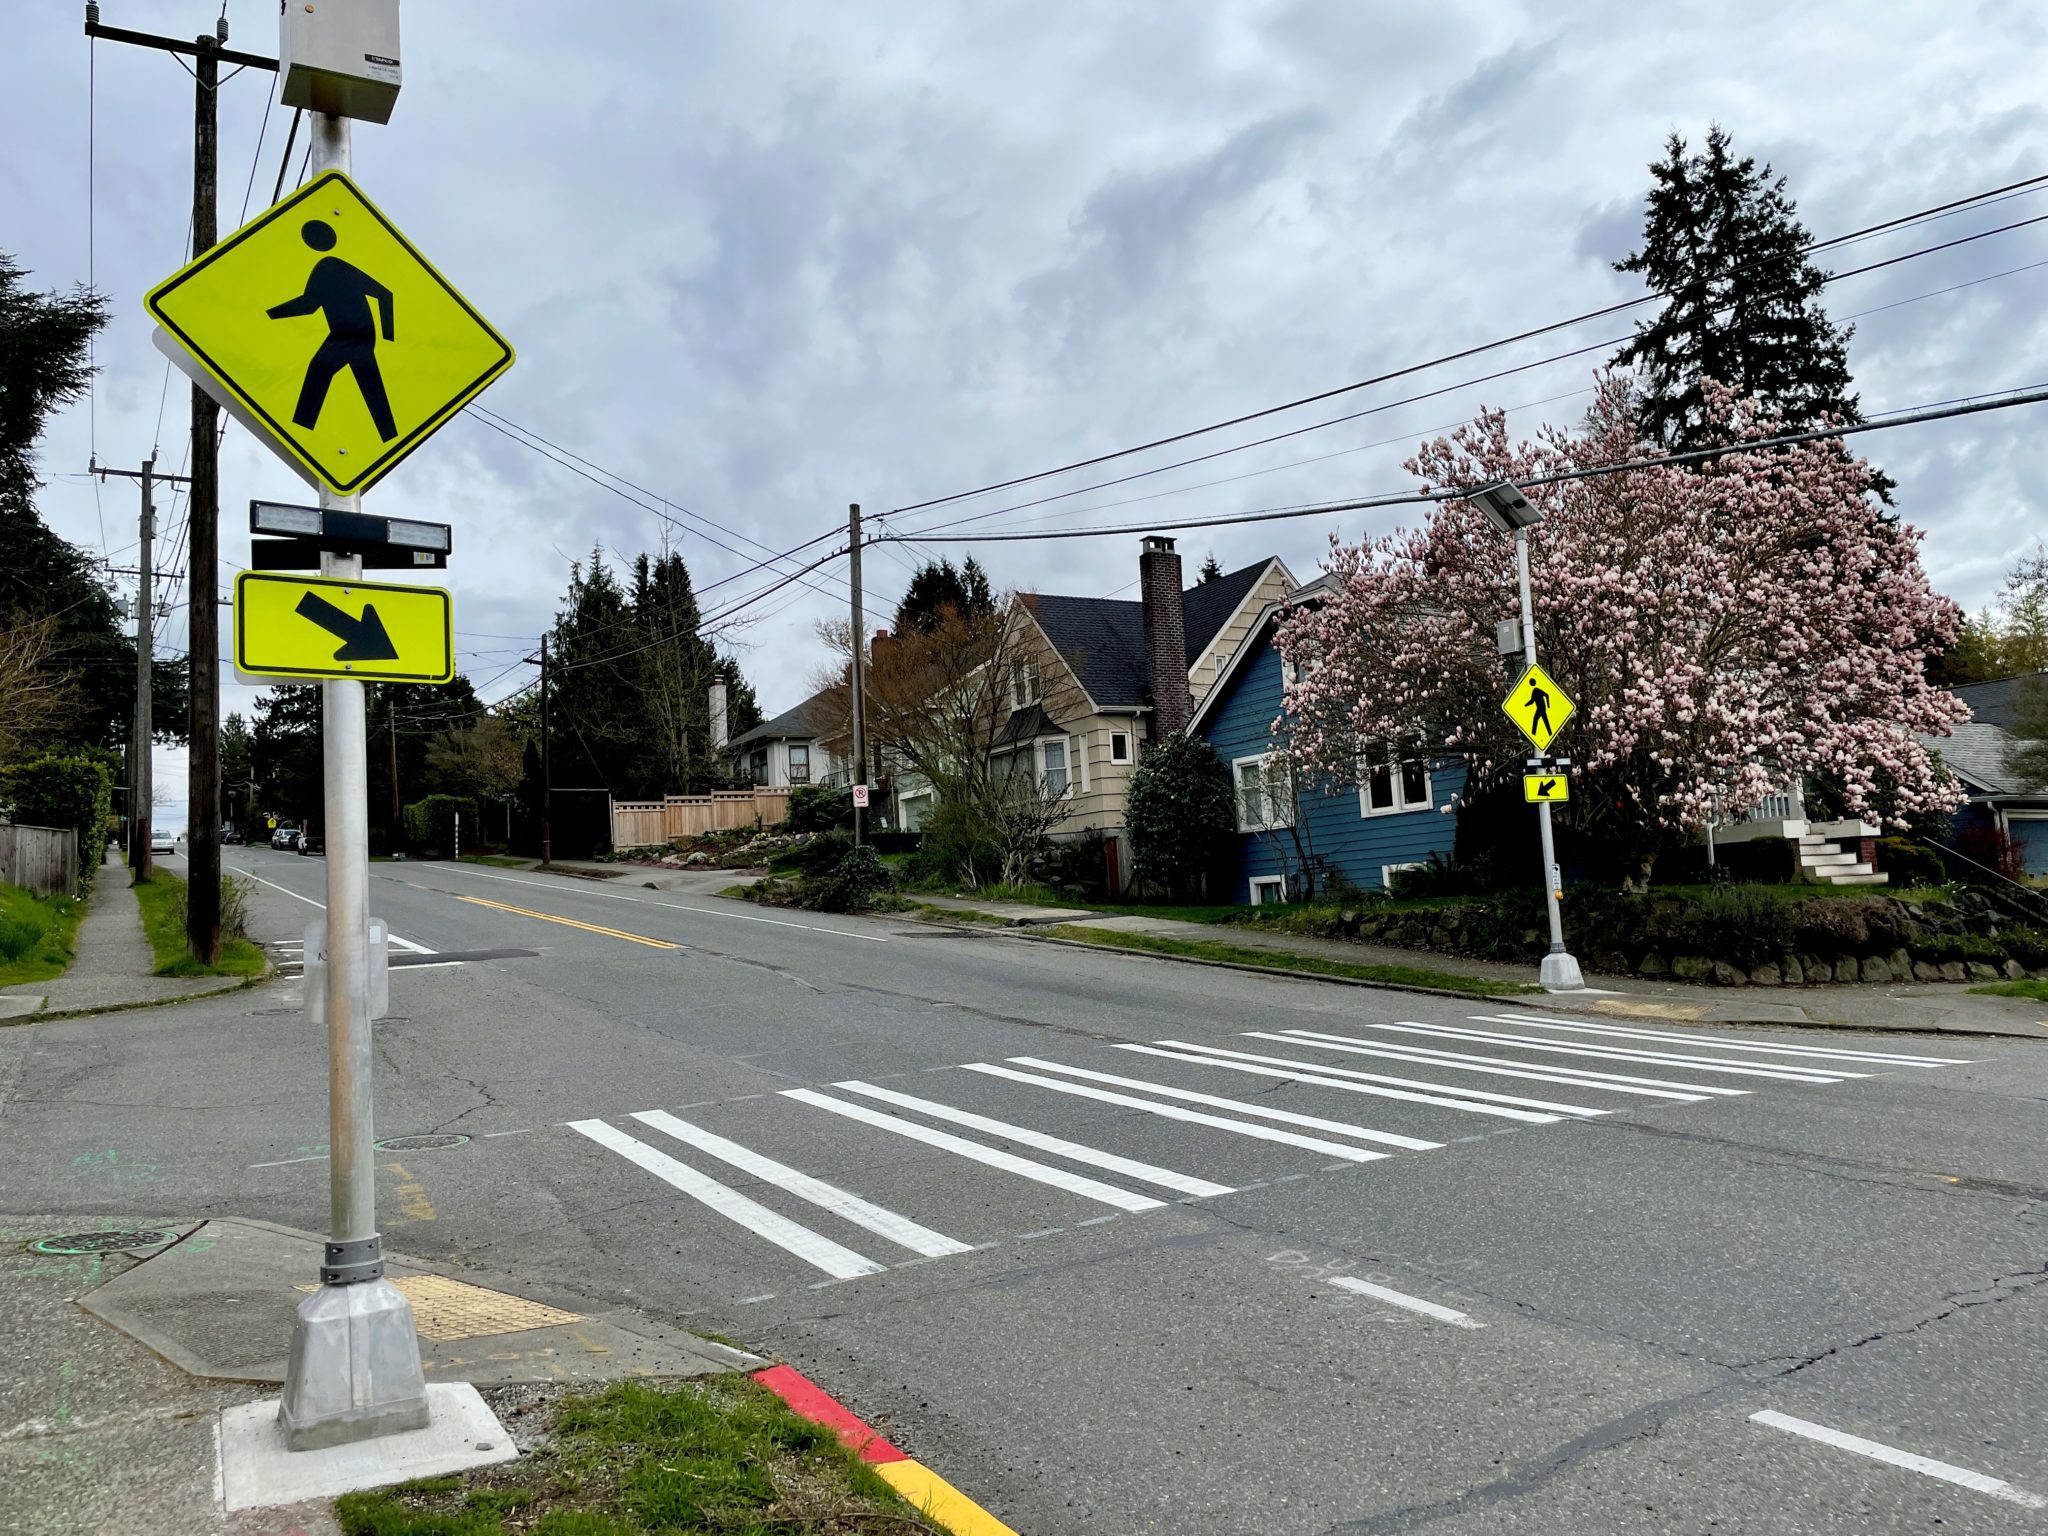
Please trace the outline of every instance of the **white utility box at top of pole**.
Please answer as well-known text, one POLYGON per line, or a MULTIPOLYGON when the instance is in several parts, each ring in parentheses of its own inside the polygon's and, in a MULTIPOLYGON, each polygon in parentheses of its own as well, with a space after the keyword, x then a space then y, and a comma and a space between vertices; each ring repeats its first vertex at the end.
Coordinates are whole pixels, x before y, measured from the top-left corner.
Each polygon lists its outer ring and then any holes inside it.
POLYGON ((379 124, 389 123, 401 83, 399 40, 399 0, 284 0, 280 18, 281 104, 379 124))

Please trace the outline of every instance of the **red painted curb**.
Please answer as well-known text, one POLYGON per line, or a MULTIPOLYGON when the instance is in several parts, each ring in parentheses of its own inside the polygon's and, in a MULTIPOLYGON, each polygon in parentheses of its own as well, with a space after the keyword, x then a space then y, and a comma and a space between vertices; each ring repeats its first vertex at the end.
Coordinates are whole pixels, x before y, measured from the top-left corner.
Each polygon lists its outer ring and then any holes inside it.
POLYGON ((878 1464, 907 1461, 909 1457, 809 1379, 790 1366, 774 1366, 753 1373, 753 1379, 782 1398, 800 1416, 833 1429, 841 1441, 865 1461, 878 1464))

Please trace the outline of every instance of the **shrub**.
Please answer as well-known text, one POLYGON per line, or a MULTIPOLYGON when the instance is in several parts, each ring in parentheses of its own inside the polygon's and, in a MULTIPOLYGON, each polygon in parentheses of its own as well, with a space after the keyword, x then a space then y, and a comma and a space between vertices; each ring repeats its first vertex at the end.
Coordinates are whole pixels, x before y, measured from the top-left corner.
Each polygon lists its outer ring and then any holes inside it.
POLYGON ((2048 967, 2048 936, 2031 927, 2015 927, 2004 931, 1998 938, 2008 957, 2031 970, 2048 967))
POLYGON ((829 912, 848 912, 868 909, 875 905, 876 898, 890 891, 893 883, 889 873, 872 847, 862 845, 849 850, 829 876, 806 881, 800 904, 815 910, 829 912))
POLYGON ((1098 829, 1090 829, 1077 836, 1053 840, 1033 862, 1033 878, 1068 896, 1089 900, 1100 900, 1107 894, 1107 859, 1105 835, 1098 829))
POLYGON ((2009 834, 1995 826, 1971 825, 1960 829, 1956 834, 1954 844, 1956 851, 1977 864, 1985 866, 2007 879, 2018 880, 2024 876, 2024 864, 2019 847, 2009 834))
MULTIPOLYGON (((248 938, 248 904, 254 888, 251 881, 232 875, 221 877, 219 905, 221 937, 223 941, 248 938)), ((174 930, 181 934, 185 932, 189 917, 189 887, 181 880, 175 887, 170 906, 175 918, 174 930)))
POLYGON ((1145 751, 1131 777, 1126 802, 1126 820, 1136 871, 1141 878, 1159 884, 1170 896, 1181 897, 1197 891, 1228 852, 1237 829, 1236 792, 1230 770, 1205 740, 1179 733, 1154 743, 1145 751))
POLYGON ((1975 961, 1993 963, 2005 958, 2006 950, 2000 941, 1978 934, 1929 934, 1914 938, 1906 946, 1913 959, 1934 964, 1975 961))
POLYGON ((481 826, 475 800, 465 797, 436 794, 404 807, 403 816, 406 837, 416 851, 452 854, 456 847, 456 818, 459 814, 473 844, 481 844, 481 826))
POLYGON ((1433 851, 1426 863, 1394 870, 1389 877, 1388 894, 1396 899, 1405 900, 1445 897, 1468 894, 1473 888, 1467 873, 1453 862, 1446 861, 1433 851))
POLYGON ((850 831, 836 829, 814 837, 807 843, 788 854, 787 861, 801 874, 807 876, 822 876, 835 869, 854 847, 850 831))
POLYGON ((113 781, 101 760, 87 752, 49 752, 0 772, 0 804, 17 823, 77 830, 79 894, 89 893, 106 848, 113 781))
POLYGON ((1906 887, 1938 886, 1947 882, 1946 868, 1938 854, 1907 837, 1886 837, 1877 842, 1877 868, 1891 876, 1891 884, 1906 887))
POLYGON ((850 827, 854 818, 851 790, 821 785, 806 785, 793 787, 789 794, 787 814, 780 829, 789 832, 825 832, 842 825, 850 827))
POLYGON ((960 884, 972 889, 998 876, 1001 864, 1001 847, 986 825, 964 805, 942 801, 923 828, 922 839, 912 865, 913 874, 922 881, 960 884))
MULTIPOLYGON (((1653 934, 1685 950, 1748 968, 1770 961, 1794 947, 1792 941, 1797 924, 1792 901, 1775 888, 1767 886, 1733 885, 1711 888, 1692 901, 1674 908, 1660 907, 1650 923, 1653 934)), ((1811 905, 1837 905, 1830 902, 1811 905)))

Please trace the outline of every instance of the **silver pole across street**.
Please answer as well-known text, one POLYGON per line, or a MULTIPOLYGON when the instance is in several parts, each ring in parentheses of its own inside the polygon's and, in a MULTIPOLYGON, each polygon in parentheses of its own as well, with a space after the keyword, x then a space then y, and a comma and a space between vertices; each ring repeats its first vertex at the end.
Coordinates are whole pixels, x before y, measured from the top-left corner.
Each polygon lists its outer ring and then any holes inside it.
MULTIPOLYGON (((1538 980, 1548 990, 1576 990, 1584 987, 1581 968, 1564 944, 1560 902, 1561 873, 1555 859, 1551 806, 1547 800, 1538 803, 1544 889, 1550 937, 1549 950, 1541 962, 1538 980)), ((1525 526, 1514 532, 1520 600, 1522 633, 1525 667, 1535 667, 1537 659, 1528 550, 1528 533, 1525 526)))
MULTIPOLYGON (((330 1132, 329 1137, 330 1227, 319 1289, 298 1308, 279 1416, 291 1450, 307 1450, 425 1427, 430 1416, 410 1303, 387 1279, 376 1220, 369 951, 367 730, 365 685, 351 678, 323 681, 326 902, 324 1007, 329 1047, 330 1132)), ((311 174, 350 169, 350 119, 314 113, 311 174)), ((323 577, 360 581, 362 556, 322 552, 323 577)), ((321 508, 361 512, 361 497, 338 497, 322 489, 321 508)), ((307 205, 309 219, 325 212, 307 205)))

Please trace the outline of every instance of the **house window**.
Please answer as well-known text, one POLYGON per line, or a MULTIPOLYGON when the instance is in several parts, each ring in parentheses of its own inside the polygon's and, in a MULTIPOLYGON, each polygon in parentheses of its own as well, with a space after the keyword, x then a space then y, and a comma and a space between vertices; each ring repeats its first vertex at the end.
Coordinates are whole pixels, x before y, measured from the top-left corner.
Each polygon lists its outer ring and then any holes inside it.
POLYGON ((1014 708, 1022 709, 1040 698, 1040 680, 1036 661, 1029 658, 1015 658, 1011 664, 1011 689, 1014 708))
POLYGON ((788 776, 791 785, 807 785, 811 782, 810 749, 808 744, 791 744, 788 748, 788 776))
POLYGON ((1285 882, 1280 876, 1255 878, 1250 881, 1250 900, 1252 905, 1285 904, 1285 882))
POLYGON ((1043 791, 1048 798, 1065 798, 1069 789, 1067 744, 1063 739, 1041 742, 1042 778, 1043 791))
POLYGON ((1371 764, 1365 771, 1360 786, 1360 814, 1367 817, 1397 814, 1432 808, 1433 800, 1428 760, 1419 758, 1398 760, 1389 759, 1371 764))
POLYGON ((1381 870, 1382 878, 1382 890, 1391 893, 1393 875, 1400 871, 1427 868, 1426 863, 1415 861, 1383 865, 1381 870))
POLYGON ((753 784, 757 786, 766 786, 769 782, 769 756, 765 747, 753 751, 750 755, 749 762, 750 776, 753 784))
POLYGON ((1292 787, 1284 766, 1273 761, 1269 755, 1240 759, 1232 763, 1237 786, 1239 830, 1249 833, 1294 825, 1292 787))
POLYGON ((1110 735, 1110 763, 1127 765, 1131 762, 1130 745, 1130 734, 1122 731, 1113 731, 1110 735))

